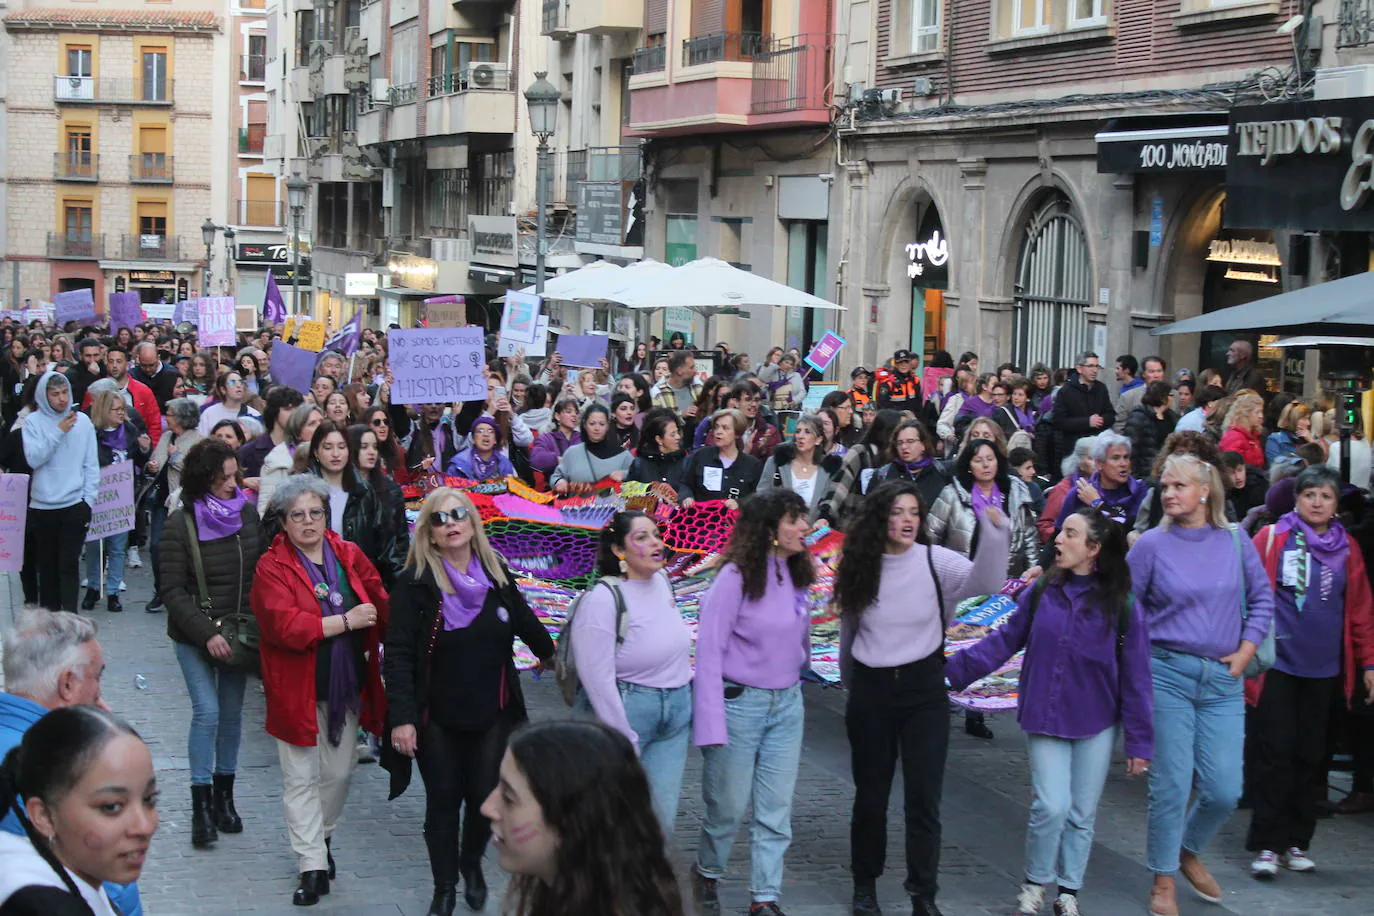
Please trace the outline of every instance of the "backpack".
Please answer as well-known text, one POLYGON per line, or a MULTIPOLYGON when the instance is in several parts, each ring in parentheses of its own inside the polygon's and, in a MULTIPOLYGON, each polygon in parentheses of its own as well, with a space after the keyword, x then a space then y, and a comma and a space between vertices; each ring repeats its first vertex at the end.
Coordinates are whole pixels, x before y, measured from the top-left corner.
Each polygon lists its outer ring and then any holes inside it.
POLYGON ((601 578, 579 596, 570 607, 556 646, 556 660, 555 679, 565 702, 570 707, 575 704, 580 684, 572 641, 572 627, 577 612, 585 598, 598 586, 604 585, 611 591, 615 605, 617 646, 623 644, 628 631, 628 618, 626 605, 618 577, 609 576, 601 578))
MULTIPOLYGON (((1135 602, 1135 597, 1133 593, 1128 593, 1126 600, 1118 610, 1116 626, 1117 635, 1116 648, 1116 656, 1118 665, 1120 669, 1121 656, 1125 643, 1125 639, 1130 627, 1130 620, 1132 608, 1135 602)), ((1027 609, 1029 617, 1027 628, 1028 635, 1032 625, 1037 606, 1042 595, 1049 583, 1049 574, 1042 574, 1033 585, 1029 603, 1027 609)))

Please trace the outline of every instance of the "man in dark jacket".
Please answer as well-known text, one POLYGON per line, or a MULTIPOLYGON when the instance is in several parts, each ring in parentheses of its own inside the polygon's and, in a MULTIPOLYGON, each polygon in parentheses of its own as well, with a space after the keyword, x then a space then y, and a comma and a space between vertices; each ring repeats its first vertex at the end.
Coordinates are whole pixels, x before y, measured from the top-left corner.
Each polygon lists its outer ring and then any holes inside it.
POLYGON ((275 446, 286 440, 285 422, 296 407, 303 403, 303 396, 299 391, 284 385, 278 385, 270 390, 265 401, 263 420, 266 432, 243 445, 237 451, 238 461, 245 477, 259 477, 267 456, 275 446))
POLYGON ((92 337, 83 339, 78 346, 79 362, 66 370, 65 375, 70 383, 72 404, 80 407, 91 383, 106 376, 104 361, 104 347, 98 339, 92 337))
POLYGON ((135 350, 135 365, 129 369, 129 376, 148 387, 152 392, 157 403, 159 411, 165 411, 167 401, 171 399, 179 373, 172 367, 162 363, 155 344, 149 340, 138 344, 135 350))
POLYGON ((1078 439, 1096 434, 1105 429, 1111 429, 1116 419, 1110 392, 1097 378, 1101 365, 1099 355, 1086 350, 1077 358, 1075 370, 1070 372, 1068 378, 1056 396, 1053 412, 1053 425, 1056 432, 1056 453, 1061 456, 1070 454, 1078 439))

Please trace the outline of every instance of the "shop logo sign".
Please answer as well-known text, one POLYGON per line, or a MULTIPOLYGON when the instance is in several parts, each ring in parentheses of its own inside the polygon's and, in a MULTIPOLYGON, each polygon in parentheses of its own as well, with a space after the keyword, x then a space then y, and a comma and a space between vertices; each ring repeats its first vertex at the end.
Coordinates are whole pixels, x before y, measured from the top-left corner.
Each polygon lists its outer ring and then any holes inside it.
POLYGON ((1338 153, 1343 145, 1342 129, 1343 117, 1331 116, 1265 121, 1245 122, 1236 126, 1239 156, 1260 157, 1261 165, 1269 165, 1280 158, 1301 153, 1309 155, 1338 153))
POLYGON ((908 278, 915 279, 923 275, 927 264, 932 267, 937 268, 945 266, 950 258, 947 240, 942 237, 941 233, 938 229, 933 231, 928 241, 908 243, 904 248, 909 259, 907 268, 908 278))

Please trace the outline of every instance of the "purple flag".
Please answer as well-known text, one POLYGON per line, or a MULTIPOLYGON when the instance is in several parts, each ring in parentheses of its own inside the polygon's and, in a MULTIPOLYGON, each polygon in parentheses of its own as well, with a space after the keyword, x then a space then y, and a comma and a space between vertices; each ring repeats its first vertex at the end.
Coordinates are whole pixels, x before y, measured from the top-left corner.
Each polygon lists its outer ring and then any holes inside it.
POLYGON ((334 334, 326 340, 323 346, 323 351, 333 351, 345 356, 351 356, 359 348, 361 331, 361 312, 360 310, 334 334))
POLYGON ((264 322, 276 324, 283 324, 287 316, 284 300, 276 282, 274 274, 269 270, 266 292, 262 312, 264 322))

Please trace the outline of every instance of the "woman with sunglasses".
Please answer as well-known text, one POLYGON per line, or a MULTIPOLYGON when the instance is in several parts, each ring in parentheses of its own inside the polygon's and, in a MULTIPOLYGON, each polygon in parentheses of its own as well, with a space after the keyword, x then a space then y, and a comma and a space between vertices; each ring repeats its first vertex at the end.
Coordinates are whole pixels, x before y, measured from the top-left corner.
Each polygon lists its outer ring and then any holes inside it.
POLYGON ((385 678, 391 723, 390 740, 398 753, 417 760, 426 791, 425 835, 435 887, 428 916, 448 916, 453 912, 458 878, 463 876, 465 901, 474 911, 483 909, 488 895, 481 865, 491 828, 480 807, 495 787, 510 731, 527 717, 512 653, 516 635, 545 663, 554 657, 554 643, 515 585, 515 578, 486 538, 479 515, 466 493, 445 487, 431 493, 422 505, 407 559, 393 592, 394 610, 385 648, 385 678))
POLYGON ((360 422, 374 432, 377 438, 380 468, 398 484, 404 486, 412 482, 413 476, 406 465, 405 450, 398 438, 394 435, 388 410, 385 406, 377 405, 364 411, 360 422))
POLYGON ((239 371, 231 369, 220 374, 214 385, 214 401, 203 408, 198 428, 203 436, 209 436, 220 420, 234 419, 242 423, 250 436, 258 436, 264 431, 260 413, 247 404, 250 394, 239 371))

